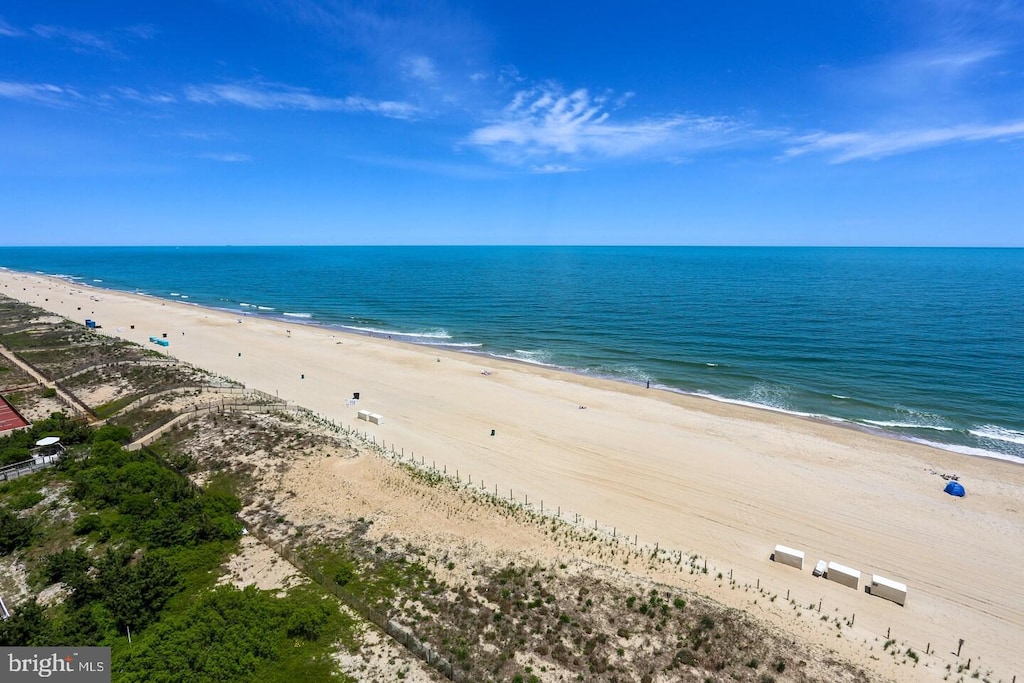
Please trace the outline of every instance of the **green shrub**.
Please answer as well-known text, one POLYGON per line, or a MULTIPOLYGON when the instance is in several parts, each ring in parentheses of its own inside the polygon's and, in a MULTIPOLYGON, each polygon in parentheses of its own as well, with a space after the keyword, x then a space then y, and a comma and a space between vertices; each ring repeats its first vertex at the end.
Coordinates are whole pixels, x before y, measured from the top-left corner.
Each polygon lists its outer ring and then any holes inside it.
POLYGON ((77 535, 85 535, 102 528, 103 524, 101 517, 96 514, 87 514, 76 519, 73 525, 73 533, 77 535))
POLYGON ((119 425, 107 424, 99 428, 94 432, 92 441, 96 443, 104 441, 112 441, 116 443, 124 445, 130 442, 132 437, 132 433, 130 429, 119 425))
POLYGON ((34 525, 31 520, 23 519, 5 508, 0 508, 0 554, 5 554, 27 546, 32 542, 34 535, 34 525))
POLYGON ((43 500, 44 496, 39 491, 24 491, 12 496, 9 505, 12 510, 24 510, 32 507, 43 500))
POLYGON ((79 578, 87 572, 91 565, 90 559, 80 548, 66 549, 46 557, 44 565, 44 574, 49 582, 54 583, 58 582, 77 583, 79 578))

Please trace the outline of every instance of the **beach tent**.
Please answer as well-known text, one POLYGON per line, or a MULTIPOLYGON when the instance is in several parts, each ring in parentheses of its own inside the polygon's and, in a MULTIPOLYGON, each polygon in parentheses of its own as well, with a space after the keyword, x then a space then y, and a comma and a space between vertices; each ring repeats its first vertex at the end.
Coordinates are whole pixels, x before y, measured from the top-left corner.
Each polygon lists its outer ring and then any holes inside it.
POLYGON ((965 497, 965 488, 957 481, 951 480, 945 485, 944 491, 948 494, 959 497, 965 497))

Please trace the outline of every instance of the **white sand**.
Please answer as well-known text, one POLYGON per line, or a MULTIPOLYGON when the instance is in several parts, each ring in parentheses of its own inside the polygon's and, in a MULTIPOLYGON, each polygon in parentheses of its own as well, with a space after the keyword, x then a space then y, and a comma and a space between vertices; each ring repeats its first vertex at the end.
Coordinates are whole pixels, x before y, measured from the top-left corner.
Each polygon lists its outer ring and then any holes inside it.
MULTIPOLYGON (((709 565, 747 584, 756 582, 803 604, 823 602, 822 614, 855 618, 865 657, 878 656, 887 632, 922 653, 928 644, 936 653, 930 666, 953 663, 959 638, 965 639, 960 660, 1005 681, 1024 672, 1024 467, 999 460, 974 458, 785 415, 532 367, 287 323, 234 316, 180 303, 77 286, 63 281, 0 270, 0 292, 78 321, 97 319, 105 334, 121 336, 292 401, 367 432, 391 446, 502 492, 549 510, 560 507, 563 518, 578 514, 646 544, 709 556, 709 565), (909 599, 904 607, 811 576, 810 567, 821 557, 862 570, 861 588, 872 572, 909 584, 909 599), (804 572, 768 562, 776 542, 806 551, 804 572), (943 494, 944 481, 934 472, 957 472, 969 495, 961 500, 943 494), (381 426, 355 420, 360 408, 383 415, 381 426), (171 342, 166 351, 146 341, 164 332, 171 342), (346 402, 356 390, 363 396, 356 406, 346 402)), ((835 635, 760 604, 752 610, 795 635, 835 646, 835 635)), ((900 669, 903 680, 940 680, 938 672, 900 669)), ((717 598, 750 608, 750 601, 725 587, 717 598)), ((711 581, 700 585, 715 596, 711 581)))

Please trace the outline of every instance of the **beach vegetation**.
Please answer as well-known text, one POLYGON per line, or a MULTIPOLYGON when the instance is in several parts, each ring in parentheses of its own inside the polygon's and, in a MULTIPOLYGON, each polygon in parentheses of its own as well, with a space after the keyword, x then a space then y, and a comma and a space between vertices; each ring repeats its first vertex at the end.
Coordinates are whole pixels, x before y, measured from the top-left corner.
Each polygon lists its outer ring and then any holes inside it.
POLYGON ((105 403, 93 407, 93 411, 99 418, 104 419, 108 418, 118 413, 124 408, 135 401, 139 397, 130 395, 121 397, 105 403))
POLYGON ((128 444, 132 437, 132 431, 125 426, 113 424, 105 424, 95 430, 92 440, 94 442, 111 441, 123 445, 128 444))
POLYGON ((6 507, 0 507, 0 553, 7 554, 31 544, 35 534, 35 526, 32 518, 23 518, 6 507))
POLYGON ((43 494, 37 490, 25 490, 11 495, 7 506, 12 510, 19 511, 28 509, 33 507, 44 499, 43 494))
POLYGON ((179 681, 184 671, 197 680, 239 681, 248 680, 292 681, 299 680, 346 681, 329 655, 338 640, 354 649, 359 641, 354 624, 339 611, 337 603, 316 587, 296 588, 283 597, 271 592, 214 585, 221 563, 238 548, 240 503, 221 479, 213 479, 207 487, 197 488, 148 448, 129 453, 117 442, 126 439, 123 427, 90 431, 55 417, 55 424, 71 427, 68 440, 82 443, 59 467, 23 477, 0 486, 0 552, 21 551, 34 587, 64 584, 64 598, 46 607, 32 598, 13 608, 11 618, 0 624, 0 645, 40 645, 58 642, 111 646, 118 681, 179 681), (62 495, 59 505, 27 514, 17 513, 43 501, 42 484, 62 495), (64 522, 69 512, 75 522, 64 522))

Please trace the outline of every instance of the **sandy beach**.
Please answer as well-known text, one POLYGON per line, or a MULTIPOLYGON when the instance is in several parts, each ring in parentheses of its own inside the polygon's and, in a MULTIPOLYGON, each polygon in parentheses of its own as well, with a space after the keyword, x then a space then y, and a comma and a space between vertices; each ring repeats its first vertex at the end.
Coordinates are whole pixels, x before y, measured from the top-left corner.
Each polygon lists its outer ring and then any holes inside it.
MULTIPOLYGON (((0 292, 81 323, 88 317, 103 327, 98 333, 124 338, 293 402, 364 432, 401 453, 552 514, 593 526, 643 546, 707 558, 709 569, 793 598, 802 605, 821 603, 821 615, 855 617, 854 637, 836 638, 836 629, 795 618, 787 603, 754 605, 751 593, 679 572, 661 577, 751 612, 799 638, 808 638, 894 680, 938 680, 970 659, 972 672, 991 672, 992 681, 1024 677, 1024 507, 1024 467, 1006 461, 965 456, 808 419, 487 358, 282 321, 233 315, 188 304, 82 286, 57 279, 0 270, 0 292), (862 571, 859 591, 811 576, 811 568, 818 559, 832 560, 862 571), (929 665, 889 671, 880 647, 889 637, 914 648, 929 665), (909 585, 905 607, 862 592, 872 572, 909 585), (770 562, 769 555, 778 542, 806 552, 803 571, 770 562), (944 495, 942 474, 957 474, 968 492, 964 499, 944 495), (361 409, 382 415, 381 425, 356 419, 361 409), (165 334, 170 346, 162 348, 147 341, 165 334)), ((326 478, 297 482, 298 498, 323 499, 326 478)))

